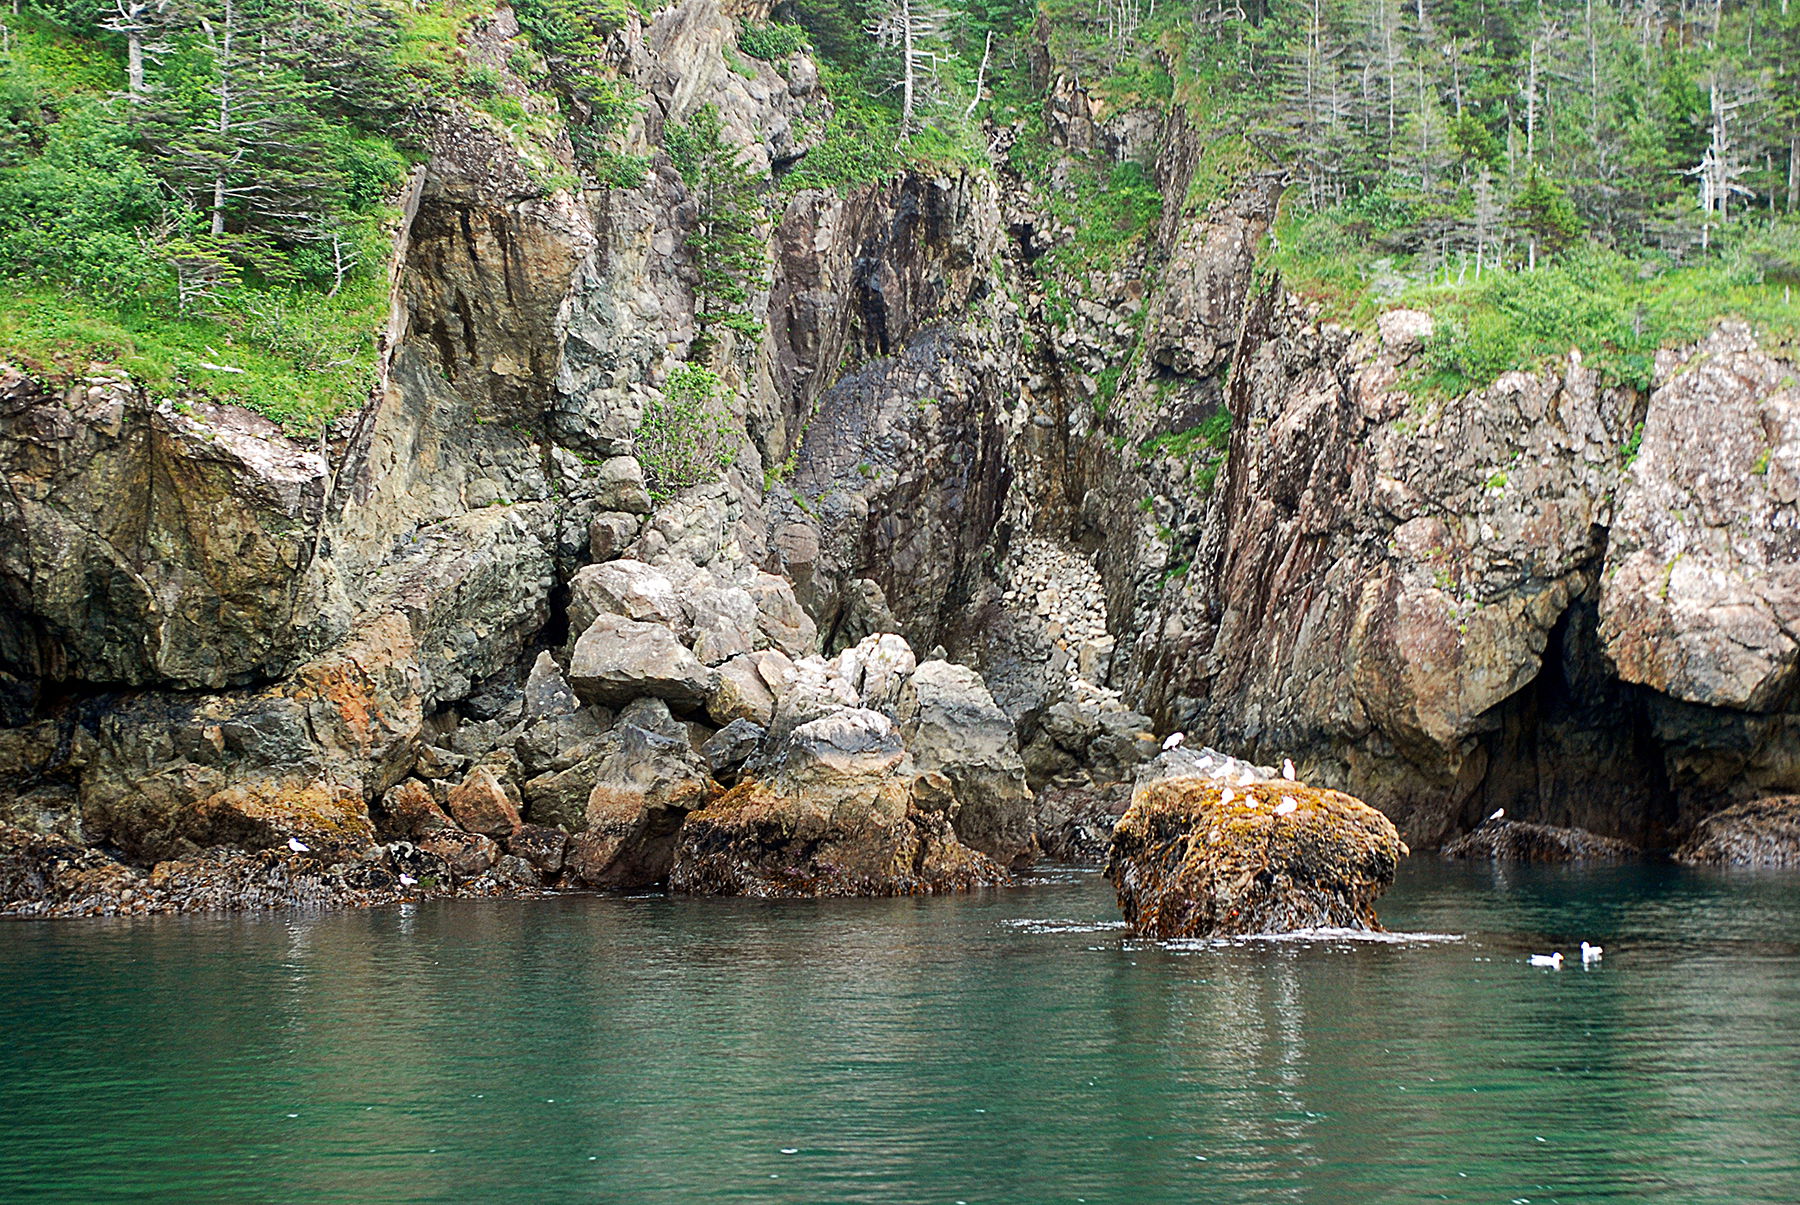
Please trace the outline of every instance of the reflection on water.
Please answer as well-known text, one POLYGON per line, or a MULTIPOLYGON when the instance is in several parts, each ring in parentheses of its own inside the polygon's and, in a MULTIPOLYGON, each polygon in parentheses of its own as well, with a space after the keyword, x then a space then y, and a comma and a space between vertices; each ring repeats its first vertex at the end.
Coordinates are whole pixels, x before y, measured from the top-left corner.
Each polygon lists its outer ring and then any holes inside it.
POLYGON ((1793 1201, 1800 1193, 1800 878, 1638 869, 1450 868, 1418 859, 1382 910, 1399 941, 1316 932, 1301 940, 1150 944, 1127 940, 1099 877, 1065 872, 1018 891, 958 899, 810 903, 617 899, 447 903, 323 916, 30 923, 0 926, 0 1199, 283 1201, 752 1199, 786 1201, 1532 1200, 1793 1201), (1597 968, 1530 969, 1527 953, 1576 947, 1583 937, 1608 947, 1597 968))

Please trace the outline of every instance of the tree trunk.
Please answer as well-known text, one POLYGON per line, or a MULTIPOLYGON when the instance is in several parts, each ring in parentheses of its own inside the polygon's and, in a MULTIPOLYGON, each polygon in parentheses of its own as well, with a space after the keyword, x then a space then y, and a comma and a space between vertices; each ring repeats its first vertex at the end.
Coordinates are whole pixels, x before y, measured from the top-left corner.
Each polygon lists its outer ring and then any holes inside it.
POLYGON ((1791 214, 1800 211, 1800 126, 1790 132, 1789 155, 1789 164, 1787 184, 1787 211, 1791 214))
POLYGON ((983 56, 978 69, 973 98, 965 111, 965 119, 971 117, 980 102, 985 80, 985 75, 991 55, 992 31, 988 30, 985 41, 983 56))
POLYGON ((913 20, 910 0, 902 0, 901 19, 903 35, 903 56, 904 68, 903 91, 903 109, 901 134, 903 141, 912 132, 914 113, 914 86, 915 52, 913 20))
POLYGON ((146 89, 143 54, 142 33, 135 29, 127 32, 128 66, 128 97, 134 102, 142 100, 146 89))
MULTIPOLYGON (((219 45, 219 96, 217 130, 220 136, 221 150, 227 144, 231 128, 231 60, 235 12, 232 0, 226 0, 223 18, 223 29, 219 45)), ((227 181, 225 169, 222 165, 213 182, 213 200, 210 229, 214 236, 225 233, 225 212, 227 193, 227 181)))

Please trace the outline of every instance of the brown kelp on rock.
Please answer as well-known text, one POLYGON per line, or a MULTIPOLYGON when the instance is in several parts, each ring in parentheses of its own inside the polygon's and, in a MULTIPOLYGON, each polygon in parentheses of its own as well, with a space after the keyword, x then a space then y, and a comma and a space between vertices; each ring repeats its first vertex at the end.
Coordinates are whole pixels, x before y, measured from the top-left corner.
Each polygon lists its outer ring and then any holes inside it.
POLYGON ((1373 903, 1392 882, 1400 859, 1408 852, 1393 824, 1381 813, 1347 794, 1284 780, 1265 780, 1234 788, 1204 774, 1142 780, 1113 835, 1106 872, 1116 890, 1122 911, 1133 935, 1161 938, 1228 936, 1326 927, 1380 930, 1373 903))

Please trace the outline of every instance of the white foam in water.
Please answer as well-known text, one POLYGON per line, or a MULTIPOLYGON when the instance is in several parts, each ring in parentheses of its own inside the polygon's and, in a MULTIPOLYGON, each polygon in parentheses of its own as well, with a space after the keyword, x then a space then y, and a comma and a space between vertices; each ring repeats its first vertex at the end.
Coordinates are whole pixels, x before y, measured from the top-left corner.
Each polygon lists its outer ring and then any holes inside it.
POLYGON ((1195 950, 1242 945, 1287 943, 1350 942, 1401 945, 1461 942, 1465 935, 1427 932, 1396 932, 1328 927, 1318 927, 1279 933, 1253 934, 1228 937, 1171 939, 1166 941, 1151 943, 1171 950, 1195 950))
POLYGON ((1111 921, 1087 922, 1066 918, 1039 919, 1035 918, 1016 918, 1003 921, 1004 926, 1036 934, 1077 933, 1092 933, 1121 930, 1127 927, 1123 920, 1111 921))

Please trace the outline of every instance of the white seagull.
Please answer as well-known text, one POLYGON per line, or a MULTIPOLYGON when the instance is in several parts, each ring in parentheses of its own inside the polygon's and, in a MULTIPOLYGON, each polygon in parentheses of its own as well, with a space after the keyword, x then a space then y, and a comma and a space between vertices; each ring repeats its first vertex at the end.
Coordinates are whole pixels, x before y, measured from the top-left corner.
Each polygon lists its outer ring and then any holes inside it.
POLYGON ((1177 731, 1166 738, 1162 743, 1162 750, 1166 752, 1174 749, 1182 744, 1185 738, 1183 732, 1177 731))
POLYGON ((1284 758, 1282 766, 1282 773, 1284 778, 1289 781, 1294 781, 1296 777, 1295 767, 1291 759, 1284 758))
POLYGON ((1583 964, 1586 965, 1600 961, 1603 955, 1604 950, 1603 946, 1593 945, 1584 940, 1580 946, 1583 964))
POLYGON ((310 846, 309 846, 295 837, 290 836, 286 843, 288 849, 293 852, 300 853, 311 852, 310 846))
POLYGON ((1502 807, 1495 810, 1488 818, 1489 821, 1495 821, 1503 818, 1506 810, 1502 807))
POLYGON ((1282 795, 1280 802, 1274 810, 1274 816, 1284 816, 1297 809, 1297 802, 1292 796, 1282 795))
POLYGON ((1560 969, 1564 958, 1563 954, 1559 951, 1549 955, 1537 954, 1530 955, 1528 959, 1529 965, 1536 967, 1548 967, 1560 969))
POLYGON ((398 880, 401 885, 407 887, 415 886, 417 883, 417 879, 405 873, 401 873, 398 880))
POLYGON ((1229 805, 1234 797, 1234 793, 1230 788, 1226 788, 1221 792, 1219 801, 1221 805, 1229 805))

